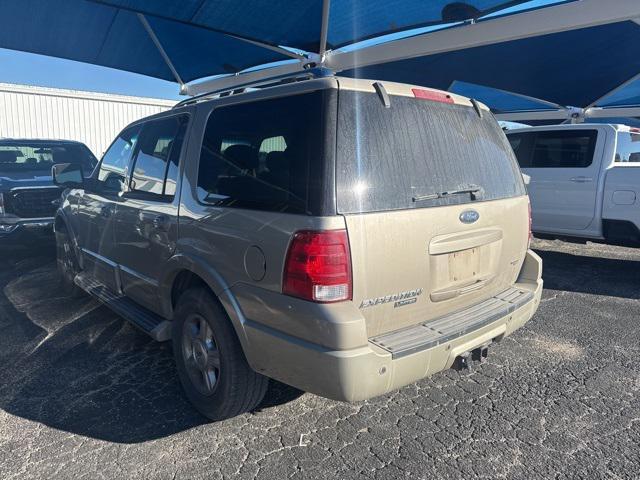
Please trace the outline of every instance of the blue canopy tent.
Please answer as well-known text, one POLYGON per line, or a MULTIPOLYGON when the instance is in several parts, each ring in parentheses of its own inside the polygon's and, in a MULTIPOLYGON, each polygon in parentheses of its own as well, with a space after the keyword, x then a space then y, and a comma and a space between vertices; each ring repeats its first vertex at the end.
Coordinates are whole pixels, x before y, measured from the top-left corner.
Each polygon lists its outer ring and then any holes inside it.
POLYGON ((467 0, 463 2, 447 0, 370 0, 364 1, 342 0, 272 0, 267 2, 263 0, 182 0, 178 2, 170 0, 97 0, 102 4, 190 24, 274 46, 285 46, 309 52, 318 52, 322 49, 335 49, 367 39, 405 30, 482 17, 518 4, 525 3, 529 0, 467 0), (327 24, 326 45, 321 46, 324 8, 331 12, 330 20, 327 24))
MULTIPOLYGON (((425 83, 436 88, 448 90, 454 82, 459 81, 480 85, 541 99, 561 105, 586 106, 596 101, 604 94, 614 89, 640 72, 640 56, 637 51, 640 40, 640 25, 630 21, 490 45, 377 65, 349 71, 344 74, 372 78, 381 78, 408 83, 425 83)), ((509 105, 504 105, 505 110, 510 110, 509 105)))
POLYGON ((372 0, 365 2, 309 0, 280 0, 267 2, 260 0, 107 0, 103 1, 67 0, 53 2, 49 0, 0 0, 1 18, 7 19, 0 30, 0 47, 91 63, 183 83, 210 76, 236 73, 251 67, 289 59, 307 58, 333 47, 356 42, 360 39, 418 26, 437 24, 454 19, 466 19, 471 14, 479 16, 525 1, 485 0, 468 0, 466 8, 452 8, 449 0, 433 0, 425 8, 422 1, 372 0), (329 6, 333 9, 334 22, 327 22, 329 6))
MULTIPOLYGON (((637 53, 637 46, 640 42, 640 25, 633 20, 610 24, 455 51, 391 62, 345 71, 344 75, 391 80, 400 82, 425 84, 477 99, 489 105, 503 119, 526 121, 566 119, 572 115, 581 120, 597 112, 600 117, 608 113, 601 111, 607 107, 640 106, 640 57, 637 53), (550 115, 540 112, 555 112, 550 115)), ((640 116, 640 111, 635 111, 631 116, 640 116)))
MULTIPOLYGON (((608 92, 620 93, 640 71, 640 58, 632 52, 640 36, 640 25, 632 20, 640 17, 639 0, 471 0, 458 1, 446 0, 271 0, 107 0, 0 0, 0 13, 5 21, 0 32, 0 47, 101 65, 177 82, 184 94, 193 95, 228 89, 269 78, 301 72, 310 66, 321 65, 346 75, 402 81, 445 89, 475 88, 475 96, 503 115, 534 112, 561 120, 576 112, 567 106, 580 106, 584 118, 608 92)), ((633 95, 620 95, 615 116, 628 116, 627 102, 633 95)))
POLYGON ((183 83, 216 74, 233 73, 257 65, 289 58, 281 53, 254 45, 214 31, 156 17, 139 17, 136 13, 82 0, 68 0, 56 2, 45 0, 0 0, 1 19, 12 19, 0 28, 0 47, 79 61, 137 73, 161 79, 183 83), (171 65, 166 62, 154 39, 159 42, 171 65))

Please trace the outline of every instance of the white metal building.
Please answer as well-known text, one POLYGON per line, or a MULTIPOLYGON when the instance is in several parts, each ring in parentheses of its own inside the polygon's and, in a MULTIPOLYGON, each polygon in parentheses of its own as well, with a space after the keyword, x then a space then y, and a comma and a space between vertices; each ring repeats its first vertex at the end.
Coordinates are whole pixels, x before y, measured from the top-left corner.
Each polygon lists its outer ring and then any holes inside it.
POLYGON ((0 83, 0 138, 36 138, 76 140, 85 143, 99 158, 119 132, 129 123, 140 118, 167 110, 177 102, 168 100, 127 96, 90 92, 0 83))

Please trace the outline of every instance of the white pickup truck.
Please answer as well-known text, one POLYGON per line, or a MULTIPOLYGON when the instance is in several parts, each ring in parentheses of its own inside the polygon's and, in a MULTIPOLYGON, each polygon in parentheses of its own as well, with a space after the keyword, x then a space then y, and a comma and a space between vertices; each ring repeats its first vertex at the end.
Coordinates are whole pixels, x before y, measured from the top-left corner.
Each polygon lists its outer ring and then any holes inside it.
POLYGON ((576 124, 520 128, 506 132, 524 174, 531 178, 528 187, 532 210, 533 232, 553 236, 598 240, 617 244, 640 245, 640 130, 623 125, 603 124, 576 124))

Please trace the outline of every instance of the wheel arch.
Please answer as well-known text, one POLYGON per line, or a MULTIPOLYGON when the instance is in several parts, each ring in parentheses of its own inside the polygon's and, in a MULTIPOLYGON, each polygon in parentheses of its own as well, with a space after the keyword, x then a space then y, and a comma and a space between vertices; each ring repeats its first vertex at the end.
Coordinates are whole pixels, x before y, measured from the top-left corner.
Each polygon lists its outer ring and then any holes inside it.
POLYGON ((234 328, 244 351, 247 344, 247 340, 244 328, 245 320, 237 301, 229 289, 230 285, 227 284, 223 277, 203 260, 195 256, 184 254, 179 254, 172 257, 168 262, 167 267, 159 285, 159 295, 162 311, 165 317, 169 319, 173 318, 174 309, 181 292, 197 286, 202 286, 210 290, 226 312, 234 328))
POLYGON ((70 237, 71 243, 74 249, 79 263, 81 267, 83 266, 82 261, 82 257, 79 243, 76 231, 72 223, 63 210, 59 209, 56 213, 54 219, 54 223, 53 227, 54 233, 58 232, 64 229, 70 237))
POLYGON ((54 232, 57 232, 64 228, 68 230, 67 222, 66 221, 63 214, 61 213, 57 213, 54 219, 54 223, 53 228, 54 228, 54 232))

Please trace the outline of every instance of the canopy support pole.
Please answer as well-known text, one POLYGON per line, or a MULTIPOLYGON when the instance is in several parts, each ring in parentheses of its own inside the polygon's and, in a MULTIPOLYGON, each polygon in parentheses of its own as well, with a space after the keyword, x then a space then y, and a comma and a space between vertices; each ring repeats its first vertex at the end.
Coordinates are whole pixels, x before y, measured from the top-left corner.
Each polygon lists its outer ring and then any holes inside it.
POLYGON ((156 35, 152 28, 143 14, 138 13, 137 16, 139 20, 145 29, 147 33, 155 45, 166 64, 172 73, 177 82, 180 84, 181 93, 185 85, 159 40, 156 35))
POLYGON ((299 53, 294 52, 282 47, 276 46, 261 42, 256 41, 238 36, 231 34, 224 34, 227 36, 265 49, 270 50, 285 56, 302 61, 305 59, 305 56, 299 53))
POLYGON ((629 107, 592 107, 588 109, 572 108, 554 110, 538 111, 528 111, 504 113, 499 113, 495 114, 496 119, 502 121, 524 122, 531 121, 557 121, 564 124, 569 123, 582 123, 590 119, 609 118, 622 118, 626 117, 635 118, 640 117, 640 106, 631 106, 629 107))
POLYGON ((640 106, 630 107, 611 107, 603 108, 599 107, 591 108, 585 112, 588 119, 589 118, 613 118, 628 117, 635 118, 640 117, 640 106))
POLYGON ((500 17, 480 20, 475 23, 445 29, 383 43, 346 52, 332 51, 327 56, 327 66, 337 72, 345 70, 407 59, 489 45, 533 37, 631 20, 640 17, 640 2, 636 0, 608 0, 606 7, 601 0, 580 0, 500 17))
POLYGON ((327 43, 329 23, 330 0, 323 0, 321 25, 320 34, 319 52, 318 53, 321 63, 324 63, 327 43))
POLYGON ((500 121, 524 122, 529 121, 557 121, 559 122, 567 120, 568 116, 568 111, 565 109, 557 109, 559 110, 514 112, 506 113, 499 113, 495 114, 495 118, 500 121))

